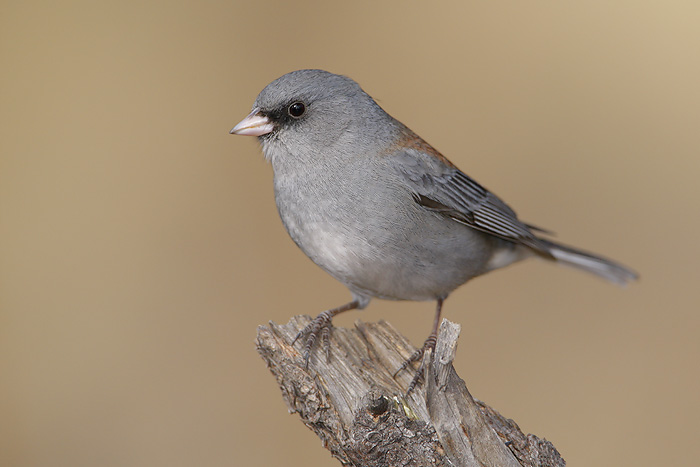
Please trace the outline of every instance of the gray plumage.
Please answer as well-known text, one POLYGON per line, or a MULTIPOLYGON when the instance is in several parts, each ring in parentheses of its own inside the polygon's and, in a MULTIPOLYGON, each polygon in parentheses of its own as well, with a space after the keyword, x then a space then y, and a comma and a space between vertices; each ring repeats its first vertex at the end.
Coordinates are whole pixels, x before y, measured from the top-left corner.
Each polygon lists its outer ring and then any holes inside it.
POLYGON ((293 240, 313 261, 350 289, 360 309, 373 297, 401 300, 442 300, 457 287, 472 278, 531 256, 536 256, 587 271, 621 285, 636 278, 636 273, 616 263, 539 237, 534 228, 520 221, 513 210, 495 195, 470 178, 409 129, 389 115, 351 79, 319 70, 300 70, 285 75, 269 84, 258 96, 249 117, 234 128, 231 133, 256 135, 260 139, 265 156, 273 166, 275 198, 282 221, 293 240))

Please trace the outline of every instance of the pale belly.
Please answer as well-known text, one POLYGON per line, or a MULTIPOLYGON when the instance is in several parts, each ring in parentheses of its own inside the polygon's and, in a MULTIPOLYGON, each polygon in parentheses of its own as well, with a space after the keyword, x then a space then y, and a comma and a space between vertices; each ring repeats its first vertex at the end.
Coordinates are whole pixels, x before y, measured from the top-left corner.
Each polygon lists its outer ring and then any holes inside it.
POLYGON ((293 240, 314 262, 357 294, 378 298, 402 300, 431 300, 446 296, 457 287, 472 278, 485 272, 493 249, 493 242, 490 237, 415 205, 396 205, 381 216, 371 210, 364 211, 348 206, 338 209, 317 201, 313 208, 306 203, 302 206, 277 201, 278 207, 284 224, 293 240))

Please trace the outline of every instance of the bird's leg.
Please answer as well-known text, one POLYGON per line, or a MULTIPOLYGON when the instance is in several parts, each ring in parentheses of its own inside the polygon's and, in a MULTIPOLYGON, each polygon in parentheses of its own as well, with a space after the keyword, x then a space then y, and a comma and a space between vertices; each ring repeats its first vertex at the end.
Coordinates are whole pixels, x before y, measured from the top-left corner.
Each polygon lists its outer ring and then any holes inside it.
POLYGON ((326 354, 328 360, 330 357, 330 331, 332 324, 332 318, 337 315, 345 311, 360 308, 360 301, 356 299, 346 304, 336 308, 328 310, 322 312, 299 332, 293 340, 292 345, 302 336, 306 336, 304 347, 304 354, 305 366, 308 367, 310 352, 319 335, 320 335, 326 354))
POLYGON ((407 390, 406 395, 410 394, 420 382, 423 376, 424 370, 424 355, 427 350, 434 350, 436 345, 438 330, 444 298, 438 298, 434 322, 431 334, 429 336, 425 341, 422 347, 415 351, 401 366, 394 374, 394 377, 409 366, 413 362, 420 360, 420 364, 407 390))

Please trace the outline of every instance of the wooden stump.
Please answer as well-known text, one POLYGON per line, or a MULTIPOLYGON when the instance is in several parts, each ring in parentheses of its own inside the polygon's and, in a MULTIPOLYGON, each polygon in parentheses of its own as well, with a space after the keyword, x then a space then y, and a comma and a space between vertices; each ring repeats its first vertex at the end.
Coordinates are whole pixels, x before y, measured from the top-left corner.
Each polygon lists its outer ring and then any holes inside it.
POLYGON ((300 351, 304 344, 297 342, 295 348, 290 345, 296 335, 312 318, 298 315, 285 325, 270 324, 258 328, 257 349, 276 378, 290 412, 299 414, 303 423, 321 438, 324 445, 343 465, 369 467, 410 466, 533 466, 564 466, 565 462, 550 442, 521 432, 516 423, 503 417, 483 402, 473 399, 452 365, 461 326, 446 320, 442 321, 434 355, 426 355, 425 382, 408 396, 404 394, 414 373, 410 368, 393 379, 392 375, 415 348, 387 322, 371 323, 356 322, 355 329, 333 328, 329 361, 322 349, 314 348, 307 369, 300 351))

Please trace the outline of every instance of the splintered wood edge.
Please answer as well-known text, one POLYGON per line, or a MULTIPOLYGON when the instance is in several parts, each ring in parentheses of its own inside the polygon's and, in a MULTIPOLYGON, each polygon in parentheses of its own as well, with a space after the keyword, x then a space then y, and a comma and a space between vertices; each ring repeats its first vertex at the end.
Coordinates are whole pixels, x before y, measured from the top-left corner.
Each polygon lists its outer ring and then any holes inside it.
POLYGON ((521 467, 512 453, 498 436, 468 391, 465 383, 457 375, 452 365, 456 352, 456 346, 461 326, 444 320, 441 324, 434 353, 427 367, 426 374, 427 397, 426 402, 433 426, 447 455, 455 466, 468 466, 472 465, 508 467, 521 467))
POLYGON ((425 398, 423 389, 419 388, 406 398, 405 392, 416 370, 410 367, 393 378, 394 373, 416 349, 387 322, 369 323, 357 321, 354 329, 333 328, 330 340, 330 361, 326 360, 325 352, 319 348, 319 342, 312 350, 307 369, 304 364, 302 339, 291 345, 298 332, 312 319, 307 316, 295 316, 288 323, 281 325, 270 322, 268 326, 258 326, 257 349, 276 378, 291 411, 298 411, 294 395, 309 394, 311 384, 317 384, 320 391, 316 397, 330 398, 335 409, 344 423, 350 423, 361 398, 371 389, 380 390, 410 408, 418 420, 430 422, 424 402, 425 398), (289 385, 296 380, 296 385, 289 385))
MULTIPOLYGON (((460 407, 473 419, 482 420, 484 425, 478 429, 495 433, 495 438, 487 436, 488 442, 499 441, 500 447, 507 446, 504 453, 499 446, 497 457, 507 459, 511 452, 523 466, 564 466, 565 462, 551 443, 535 436, 523 434, 515 422, 504 417, 483 402, 473 399, 452 366, 460 328, 458 324, 442 320, 434 361, 426 370, 432 380, 420 386, 406 399, 404 393, 415 371, 410 368, 393 378, 393 372, 416 350, 389 322, 367 323, 356 321, 354 329, 333 328, 330 341, 331 361, 326 361, 325 352, 317 347, 312 350, 309 367, 304 366, 302 339, 291 345, 298 332, 312 319, 308 316, 295 316, 286 324, 279 325, 271 322, 266 326, 259 326, 256 346, 277 381, 290 412, 299 414, 305 424, 319 435, 333 455, 346 464, 353 455, 347 452, 349 429, 358 410, 367 402, 368 394, 382 394, 388 397, 396 407, 400 407, 409 418, 431 424, 440 433, 440 425, 445 421, 431 420, 425 401, 431 397, 426 395, 426 389, 436 385, 438 373, 443 394, 447 391, 452 399, 458 396, 472 401, 460 407)), ((478 456, 491 454, 477 444, 478 456)), ((453 417, 455 413, 449 412, 440 417, 453 417)))

